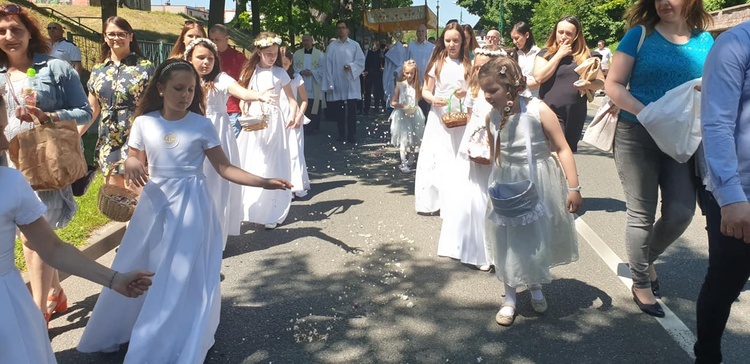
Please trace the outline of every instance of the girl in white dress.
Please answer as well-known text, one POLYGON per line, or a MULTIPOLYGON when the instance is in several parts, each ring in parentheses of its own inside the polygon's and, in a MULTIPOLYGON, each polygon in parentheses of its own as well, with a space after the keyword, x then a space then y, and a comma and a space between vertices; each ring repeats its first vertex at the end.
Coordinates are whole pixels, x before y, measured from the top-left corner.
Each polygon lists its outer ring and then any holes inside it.
POLYGON ((449 101, 451 111, 458 111, 459 101, 465 97, 471 70, 471 61, 463 46, 465 42, 463 29, 456 23, 449 23, 437 43, 427 68, 424 85, 421 96, 432 105, 428 117, 420 150, 415 181, 415 208, 418 213, 433 214, 439 211, 446 196, 451 193, 461 193, 450 183, 451 167, 466 127, 446 128, 441 119, 442 115, 449 110, 449 101))
POLYGON ((203 159, 208 158, 219 175, 237 184, 274 189, 285 189, 291 187, 287 181, 279 179, 266 179, 248 173, 232 165, 223 150, 216 130, 209 119, 202 116, 204 99, 199 77, 191 64, 181 59, 170 59, 158 67, 137 109, 128 144, 130 149, 125 165, 126 181, 144 188, 112 266, 116 269, 144 268, 156 271, 150 292, 138 300, 125 300, 105 289, 101 293, 77 349, 83 352, 113 352, 119 350, 120 345, 129 342, 125 363, 203 363, 207 352, 214 342, 214 335, 219 323, 220 305, 221 225, 203 174, 203 159))
POLYGON ((485 64, 479 72, 479 83, 493 109, 487 117, 486 126, 490 140, 492 169, 488 188, 492 194, 494 186, 513 183, 531 179, 539 196, 539 205, 517 217, 508 217, 497 213, 491 200, 487 209, 486 232, 491 260, 495 267, 497 276, 505 285, 505 300, 496 316, 496 323, 506 326, 511 325, 515 318, 516 289, 525 285, 531 291, 531 304, 534 312, 543 313, 547 310, 547 302, 542 292, 541 284, 551 282, 550 267, 566 264, 578 260, 577 235, 572 214, 580 208, 582 201, 574 158, 565 138, 555 113, 539 99, 520 96, 526 85, 522 71, 514 60, 504 57, 500 57, 485 64), (554 151, 557 155, 557 159, 552 155, 554 151))
POLYGON ((400 169, 404 173, 411 172, 410 166, 413 161, 416 150, 421 142, 424 131, 425 118, 418 104, 421 97, 421 82, 417 65, 414 60, 407 60, 402 66, 399 80, 396 84, 391 104, 394 109, 390 117, 391 144, 399 148, 401 161, 400 169))
POLYGON ((488 197, 487 190, 490 172, 489 157, 489 146, 486 135, 485 120, 492 107, 485 99, 485 95, 479 87, 478 78, 479 69, 490 60, 507 53, 496 46, 485 46, 485 48, 474 50, 473 71, 466 103, 470 117, 453 165, 452 176, 455 185, 462 193, 449 195, 450 199, 443 204, 444 210, 440 212, 443 219, 438 247, 438 255, 459 259, 462 263, 474 265, 481 270, 488 271, 490 267, 485 241, 485 222, 488 197))
MULTIPOLYGON (((282 65, 291 79, 291 87, 295 100, 299 100, 299 105, 294 126, 287 129, 287 139, 289 143, 289 147, 291 164, 291 177, 290 181, 293 185, 292 192, 295 197, 305 197, 310 189, 310 183, 304 151, 304 135, 302 125, 311 122, 305 117, 304 112, 307 108, 308 100, 303 78, 295 70, 293 64, 293 52, 287 47, 281 47, 282 65)), ((280 106, 285 116, 288 117, 290 112, 290 107, 289 100, 284 93, 280 99, 280 106)))
MULTIPOLYGON (((255 49, 241 71, 239 83, 244 87, 253 90, 266 90, 273 89, 273 93, 277 95, 284 93, 289 101, 289 112, 286 116, 278 106, 278 100, 274 103, 255 102, 251 103, 241 102, 242 115, 239 119, 244 129, 237 138, 240 154, 241 167, 249 172, 260 175, 274 175, 286 179, 291 179, 291 160, 286 128, 292 128, 296 125, 297 103, 292 90, 290 77, 282 67, 280 51, 281 39, 272 33, 262 32, 254 40, 255 49), (254 128, 258 123, 251 124, 260 117, 264 118, 265 128, 254 128)), ((255 188, 242 188, 243 220, 264 225, 266 229, 273 229, 285 220, 290 208, 292 197, 292 191, 268 191, 255 188)))
MULTIPOLYGON (((76 248, 61 241, 44 218, 47 207, 41 202, 19 170, 0 166, 0 308, 0 361, 4 363, 33 364, 54 364, 56 360, 51 347, 44 317, 35 305, 23 280, 15 265, 15 252, 16 226, 26 236, 25 246, 39 254, 46 263, 53 267, 90 280, 128 297, 136 297, 144 293, 150 284, 153 273, 144 271, 136 271, 123 274, 109 269, 87 258, 76 248)), ((0 155, 9 149, 9 143, 4 132, 8 125, 4 101, 0 99, 0 155)))
MULTIPOLYGON (((226 105, 230 95, 242 100, 267 102, 273 100, 267 91, 259 92, 248 90, 239 85, 232 77, 221 71, 216 44, 205 38, 197 38, 188 45, 185 52, 185 59, 192 64, 201 78, 201 83, 206 100, 206 115, 212 122, 220 138, 221 146, 232 165, 240 165, 240 157, 236 138, 227 112, 226 105)), ((209 161, 204 161, 203 170, 208 188, 212 195, 221 222, 222 232, 222 246, 226 248, 226 240, 228 235, 239 235, 242 218, 241 187, 221 177, 215 170, 209 161)))

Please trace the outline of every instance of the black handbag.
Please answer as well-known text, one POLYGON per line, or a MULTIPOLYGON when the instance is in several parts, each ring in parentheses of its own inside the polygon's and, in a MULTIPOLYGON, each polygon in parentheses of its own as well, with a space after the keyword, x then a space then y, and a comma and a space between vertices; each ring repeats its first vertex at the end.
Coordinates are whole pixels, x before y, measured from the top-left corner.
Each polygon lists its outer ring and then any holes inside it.
POLYGON ((531 142, 531 124, 530 117, 526 115, 525 101, 521 97, 521 113, 520 118, 524 120, 527 158, 530 172, 530 179, 509 183, 493 183, 489 186, 488 190, 493 209, 489 216, 490 220, 499 225, 505 226, 509 225, 513 226, 526 225, 537 220, 545 215, 545 209, 535 184, 536 176, 536 164, 532 157, 531 142))

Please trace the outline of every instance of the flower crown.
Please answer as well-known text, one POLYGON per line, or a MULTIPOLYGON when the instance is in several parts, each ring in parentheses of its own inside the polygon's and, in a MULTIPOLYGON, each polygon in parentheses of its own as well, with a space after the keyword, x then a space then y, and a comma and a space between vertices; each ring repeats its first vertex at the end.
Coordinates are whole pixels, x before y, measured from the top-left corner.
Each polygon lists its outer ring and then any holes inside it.
POLYGON ((188 57, 189 55, 193 50, 196 46, 202 43, 209 46, 213 51, 218 53, 218 49, 215 43, 213 43, 210 39, 206 38, 196 38, 188 44, 183 55, 184 60, 189 60, 188 57))
POLYGON ((494 50, 494 51, 482 48, 477 48, 473 51, 475 55, 484 55, 490 57, 497 57, 501 56, 504 57, 508 56, 506 51, 502 49, 494 50))
POLYGON ((254 46, 263 48, 268 47, 269 47, 275 44, 277 45, 281 45, 282 41, 282 39, 278 37, 271 37, 269 36, 264 38, 254 41, 254 46))

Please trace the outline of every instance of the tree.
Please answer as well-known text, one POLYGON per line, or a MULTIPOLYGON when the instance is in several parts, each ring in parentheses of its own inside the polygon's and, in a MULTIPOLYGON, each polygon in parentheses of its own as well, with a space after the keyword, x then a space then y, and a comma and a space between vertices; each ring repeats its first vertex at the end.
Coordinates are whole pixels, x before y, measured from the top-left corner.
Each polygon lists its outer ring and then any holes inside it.
POLYGON ((224 0, 210 0, 209 9, 209 15, 208 24, 209 28, 216 24, 224 24, 224 20, 225 4, 224 0))
POLYGON ((107 19, 113 16, 117 16, 118 0, 101 0, 101 8, 102 26, 103 28, 107 19))
POLYGON ((618 41, 624 33, 624 27, 623 14, 633 0, 542 0, 535 6, 532 21, 532 29, 539 43, 544 43, 553 30, 556 23, 562 16, 573 15, 577 17, 583 28, 584 36, 589 46, 594 46, 600 38, 610 43, 618 41))

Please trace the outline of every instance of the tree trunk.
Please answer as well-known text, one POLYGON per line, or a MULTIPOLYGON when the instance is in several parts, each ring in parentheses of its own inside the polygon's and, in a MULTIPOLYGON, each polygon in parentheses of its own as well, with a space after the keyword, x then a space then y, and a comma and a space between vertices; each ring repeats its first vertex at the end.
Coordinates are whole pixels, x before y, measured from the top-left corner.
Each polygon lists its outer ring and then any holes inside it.
POLYGON ((251 3, 252 28, 252 36, 255 37, 259 34, 261 30, 260 17, 260 0, 252 0, 251 3))
POLYGON ((118 6, 118 0, 101 0, 101 9, 102 29, 104 29, 104 25, 107 19, 113 16, 117 16, 118 6))
POLYGON ((224 0, 210 0, 209 9, 209 17, 208 28, 216 24, 224 24, 224 16, 225 4, 224 0))
MULTIPOLYGON (((289 33, 289 45, 294 45, 295 43, 295 30, 291 27, 290 26, 289 33)), ((293 16, 293 5, 292 1, 288 1, 288 18, 290 22, 293 16)))

